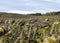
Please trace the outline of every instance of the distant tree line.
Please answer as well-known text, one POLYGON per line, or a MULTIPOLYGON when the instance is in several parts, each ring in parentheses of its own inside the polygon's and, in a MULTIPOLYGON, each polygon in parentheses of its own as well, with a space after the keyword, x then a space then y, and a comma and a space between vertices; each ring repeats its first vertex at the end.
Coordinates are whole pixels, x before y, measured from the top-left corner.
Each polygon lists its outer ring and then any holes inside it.
MULTIPOLYGON (((34 13, 28 14, 26 15, 38 16, 49 15, 49 16, 52 15, 60 15, 60 11, 56 11, 58 12, 48 12, 44 14, 38 13, 34 13)), ((0 17, 12 17, 12 16, 16 17, 21 16, 26 16, 23 14, 24 15, 20 14, 12 13, 0 12, 0 17)))
POLYGON ((39 13, 31 13, 33 14, 29 14, 27 15, 37 16, 41 16, 43 14, 39 13))
POLYGON ((38 16, 47 15, 51 16, 49 15, 60 15, 60 11, 56 12, 48 12, 44 14, 38 13, 27 14, 29 15, 38 16))
POLYGON ((44 15, 60 15, 60 11, 56 12, 49 12, 44 15))

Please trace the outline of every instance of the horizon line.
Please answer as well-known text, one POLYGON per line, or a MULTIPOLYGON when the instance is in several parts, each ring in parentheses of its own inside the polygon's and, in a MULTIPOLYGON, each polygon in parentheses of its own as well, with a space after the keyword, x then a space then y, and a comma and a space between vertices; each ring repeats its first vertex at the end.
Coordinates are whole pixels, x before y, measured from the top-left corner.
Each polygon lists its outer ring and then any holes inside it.
POLYGON ((0 12, 11 13, 22 14, 30 14, 35 13, 39 13, 43 14, 51 12, 59 12, 57 11, 52 11, 40 12, 28 11, 0 11, 0 12))

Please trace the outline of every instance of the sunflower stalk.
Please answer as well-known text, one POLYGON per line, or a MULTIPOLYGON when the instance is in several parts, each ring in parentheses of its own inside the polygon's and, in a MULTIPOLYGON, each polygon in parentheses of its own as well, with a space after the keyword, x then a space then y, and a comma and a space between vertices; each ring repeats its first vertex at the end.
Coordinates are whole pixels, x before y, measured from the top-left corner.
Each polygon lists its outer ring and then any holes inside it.
POLYGON ((29 43, 31 34, 32 32, 32 25, 29 29, 28 39, 27 43, 29 43))
POLYGON ((50 34, 52 34, 54 29, 54 25, 53 23, 50 31, 50 34))

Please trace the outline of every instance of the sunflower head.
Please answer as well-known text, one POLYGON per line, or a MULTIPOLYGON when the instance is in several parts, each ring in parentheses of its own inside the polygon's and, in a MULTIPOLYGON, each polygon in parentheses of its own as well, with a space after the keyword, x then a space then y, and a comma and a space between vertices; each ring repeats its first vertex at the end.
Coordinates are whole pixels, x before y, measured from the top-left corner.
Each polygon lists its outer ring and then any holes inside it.
POLYGON ((48 21, 50 19, 46 18, 45 21, 48 21))
POLYGON ((54 24, 59 24, 59 21, 55 21, 54 24))

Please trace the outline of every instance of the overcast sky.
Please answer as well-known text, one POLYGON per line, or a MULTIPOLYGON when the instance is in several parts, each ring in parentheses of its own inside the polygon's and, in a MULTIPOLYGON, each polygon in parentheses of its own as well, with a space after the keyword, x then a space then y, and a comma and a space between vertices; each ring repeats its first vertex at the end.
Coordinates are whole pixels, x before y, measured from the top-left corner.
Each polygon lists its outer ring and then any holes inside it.
POLYGON ((59 11, 60 9, 60 0, 0 0, 0 12, 6 11, 9 12, 9 11, 12 12, 18 12, 19 14, 19 12, 23 13, 32 12, 42 12, 55 11, 59 11))

